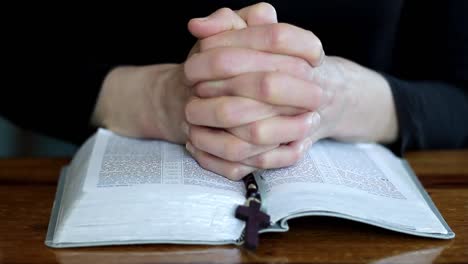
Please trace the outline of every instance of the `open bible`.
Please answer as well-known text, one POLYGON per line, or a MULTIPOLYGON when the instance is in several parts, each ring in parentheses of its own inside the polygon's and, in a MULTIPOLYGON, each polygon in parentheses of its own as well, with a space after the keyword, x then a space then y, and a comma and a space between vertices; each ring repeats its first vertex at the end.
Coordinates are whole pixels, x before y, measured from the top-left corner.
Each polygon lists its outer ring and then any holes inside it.
MULTIPOLYGON (((101 129, 80 148, 70 165, 62 170, 53 207, 45 243, 52 247, 69 247, 126 244, 170 243, 191 244, 242 244, 245 222, 235 218, 235 209, 246 202, 246 188, 243 182, 232 181, 202 168, 197 163, 181 146, 162 141, 130 139, 101 129)), ((288 220, 292 218, 317 215, 345 218, 412 235, 448 239, 454 235, 405 161, 398 158, 382 146, 375 144, 350 144, 323 140, 312 145, 301 161, 293 166, 280 169, 257 171, 254 176, 262 197, 262 210, 270 215, 270 226, 259 232, 283 232, 288 230, 288 220)))

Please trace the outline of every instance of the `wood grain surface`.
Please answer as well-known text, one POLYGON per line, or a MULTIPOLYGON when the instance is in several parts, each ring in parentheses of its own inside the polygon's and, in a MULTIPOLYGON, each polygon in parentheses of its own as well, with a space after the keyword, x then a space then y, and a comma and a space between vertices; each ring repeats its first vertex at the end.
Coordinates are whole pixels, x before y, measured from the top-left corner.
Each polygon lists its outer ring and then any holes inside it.
POLYGON ((60 168, 69 162, 69 158, 57 159, 8 159, 0 160, 0 263, 185 263, 225 263, 281 262, 300 263, 439 263, 461 263, 468 262, 468 151, 439 151, 435 152, 417 152, 409 153, 405 156, 448 223, 457 235, 454 240, 442 240, 422 238, 406 235, 350 221, 326 217, 309 217, 290 221, 291 230, 286 233, 261 234, 260 246, 256 252, 251 252, 235 246, 144 245, 62 249, 52 249, 45 246, 44 241, 60 168))

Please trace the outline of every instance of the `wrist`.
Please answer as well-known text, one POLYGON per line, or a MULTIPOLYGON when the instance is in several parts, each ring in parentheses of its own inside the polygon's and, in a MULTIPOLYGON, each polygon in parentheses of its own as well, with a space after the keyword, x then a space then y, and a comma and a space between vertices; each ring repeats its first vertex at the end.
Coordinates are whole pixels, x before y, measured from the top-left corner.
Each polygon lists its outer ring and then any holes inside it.
POLYGON ((339 58, 338 62, 344 77, 344 91, 347 103, 345 104, 346 110, 337 126, 333 137, 343 140, 350 141, 357 141, 387 143, 393 142, 397 139, 398 127, 394 103, 393 96, 389 85, 385 78, 378 73, 348 60, 339 58))
MULTIPOLYGON (((380 74, 374 71, 370 71, 376 81, 375 82, 378 90, 376 94, 380 100, 378 100, 378 103, 374 101, 375 105, 370 109, 378 109, 374 113, 374 123, 378 124, 373 132, 375 135, 374 141, 381 143, 388 144, 392 143, 396 141, 398 136, 398 124, 396 110, 392 92, 389 84, 387 80, 380 74)), ((370 103, 373 102, 371 99, 370 103)))
POLYGON ((161 85, 165 76, 164 72, 170 66, 166 65, 152 65, 150 66, 129 66, 117 67, 108 73, 103 83, 92 118, 92 124, 100 127, 104 127, 122 135, 141 138, 154 138, 165 139, 166 135, 163 124, 161 120, 165 119, 166 112, 161 103, 162 99, 161 97, 163 86, 161 85))
POLYGON ((191 96, 191 90, 185 83, 185 77, 183 65, 179 64, 165 64, 164 68, 160 68, 158 74, 159 77, 154 81, 154 86, 158 88, 156 90, 152 96, 158 98, 154 98, 153 102, 159 104, 153 107, 159 111, 158 115, 158 119, 159 130, 162 136, 160 138, 171 142, 180 143, 185 143, 187 139, 183 127, 185 123, 185 106, 189 97, 191 96))

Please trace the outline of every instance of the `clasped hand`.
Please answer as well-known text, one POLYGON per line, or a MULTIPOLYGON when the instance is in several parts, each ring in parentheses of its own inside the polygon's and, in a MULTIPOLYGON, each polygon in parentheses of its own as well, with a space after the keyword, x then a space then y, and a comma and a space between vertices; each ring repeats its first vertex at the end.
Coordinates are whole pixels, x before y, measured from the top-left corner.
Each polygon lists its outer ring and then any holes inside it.
POLYGON ((382 127, 382 122, 375 125, 372 104, 367 103, 377 97, 388 98, 382 104, 392 104, 388 89, 364 89, 368 80, 374 88, 382 84, 382 76, 342 58, 325 56, 320 40, 312 32, 288 24, 278 23, 275 9, 269 4, 261 3, 236 11, 223 8, 205 18, 192 19, 188 26, 191 33, 199 39, 184 64, 169 64, 140 67, 121 67, 111 72, 105 80, 94 115, 95 123, 127 136, 158 138, 185 144, 187 149, 202 167, 236 181, 255 170, 289 166, 297 162, 313 142, 328 137, 346 140, 386 140, 388 127, 382 127), (126 106, 119 109, 115 108, 116 103, 126 106), (382 137, 379 129, 385 130, 382 137))
POLYGON ((190 20, 189 29, 200 40, 185 63, 184 70, 187 82, 193 87, 193 94, 190 98, 185 110, 188 140, 186 147, 202 167, 236 180, 257 169, 277 168, 291 165, 297 162, 312 143, 321 137, 319 131, 321 120, 320 109, 325 107, 330 102, 332 95, 326 92, 314 79, 313 68, 321 65, 324 58, 321 42, 313 33, 291 25, 277 23, 275 10, 269 4, 259 4, 236 12, 229 9, 221 9, 206 18, 190 20))

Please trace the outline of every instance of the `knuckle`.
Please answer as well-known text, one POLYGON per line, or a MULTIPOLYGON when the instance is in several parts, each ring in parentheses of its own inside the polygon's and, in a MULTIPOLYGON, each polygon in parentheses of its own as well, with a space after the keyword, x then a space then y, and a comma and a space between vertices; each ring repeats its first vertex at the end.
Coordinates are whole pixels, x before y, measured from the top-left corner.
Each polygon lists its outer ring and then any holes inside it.
POLYGON ((268 160, 266 156, 264 155, 259 155, 254 158, 255 159, 254 161, 255 167, 262 169, 268 169, 268 160))
POLYGON ((248 129, 249 141, 254 144, 259 145, 265 144, 264 143, 263 130, 262 126, 260 122, 254 122, 248 125, 248 129))
POLYGON ((296 139, 302 139, 308 136, 309 133, 311 128, 311 124, 308 123, 307 120, 302 120, 304 121, 300 122, 298 128, 297 126, 298 134, 299 138, 296 139))
POLYGON ((235 13, 234 12, 232 9, 225 7, 218 9, 217 13, 221 15, 222 16, 230 16, 235 13))
POLYGON ((222 127, 226 128, 230 126, 232 124, 233 120, 233 112, 232 112, 230 103, 226 101, 220 103, 219 104, 216 108, 215 116, 216 122, 218 127, 222 127))
MULTIPOLYGON (((325 96, 325 91, 322 87, 318 86, 312 86, 313 89, 310 89, 315 91, 314 97, 316 100, 316 102, 324 102, 326 95, 325 96)), ((317 103, 313 105, 318 105, 317 103)))
POLYGON ((280 50, 288 47, 288 41, 290 34, 290 25, 283 23, 276 23, 278 24, 273 24, 270 28, 270 44, 273 49, 280 50))
POLYGON ((221 36, 213 35, 215 36, 208 37, 201 40, 199 40, 199 47, 201 52, 203 52, 212 49, 225 47, 229 47, 233 46, 233 45, 232 41, 228 38, 224 38, 221 36))
POLYGON ((293 69, 294 74, 302 79, 306 80, 310 80, 311 78, 311 67, 309 63, 305 60, 300 58, 294 58, 295 60, 293 69))
POLYGON ((193 87, 193 92, 196 96, 203 97, 208 97, 207 94, 208 89, 207 91, 206 83, 202 82, 201 83, 195 84, 193 87))
POLYGON ((291 151, 290 155, 288 165, 289 166, 296 164, 302 157, 302 152, 299 148, 295 148, 291 151))
POLYGON ((260 84, 258 88, 258 95, 260 99, 267 100, 272 97, 272 96, 276 81, 276 74, 271 72, 265 72, 267 73, 263 73, 260 84))
POLYGON ((312 56, 314 61, 318 63, 320 62, 323 51, 323 45, 320 39, 311 31, 307 31, 309 37, 308 44, 309 42, 311 46, 310 47, 311 51, 309 51, 311 56, 312 56))
POLYGON ((312 101, 311 102, 311 106, 316 109, 322 106, 330 105, 329 104, 332 99, 331 97, 332 93, 330 92, 325 91, 323 88, 317 86, 315 89, 315 93, 312 101))
POLYGON ((213 68, 213 72, 217 73, 221 75, 231 75, 233 71, 233 65, 234 59, 232 55, 233 54, 231 54, 225 50, 217 50, 217 51, 213 53, 211 64, 212 68, 213 68))
POLYGON ((194 101, 189 101, 185 106, 184 113, 185 111, 185 118, 188 123, 190 123, 194 124, 194 117, 193 112, 194 114, 194 109, 197 109, 194 106, 194 101))
POLYGON ((195 82, 195 79, 193 71, 193 62, 196 57, 200 55, 197 53, 195 53, 189 58, 187 60, 183 65, 183 72, 185 76, 186 79, 190 82, 195 82))
POLYGON ((299 149, 297 149, 293 151, 291 155, 291 160, 292 164, 291 165, 295 164, 299 161, 301 160, 303 152, 299 149))
POLYGON ((189 133, 188 137, 193 145, 194 146, 197 148, 200 148, 200 135, 199 131, 196 127, 192 127, 189 132, 189 133))
POLYGON ((340 88, 344 86, 344 81, 340 78, 336 78, 337 77, 333 78, 327 78, 326 83, 327 87, 333 87, 340 88))
POLYGON ((233 162, 237 162, 243 160, 245 151, 242 146, 235 141, 231 140, 226 140, 223 147, 223 152, 224 156, 222 158, 233 162))
POLYGON ((210 167, 211 162, 210 161, 206 156, 205 154, 198 154, 200 155, 196 155, 195 158, 199 165, 203 168, 207 170, 211 170, 210 167))

